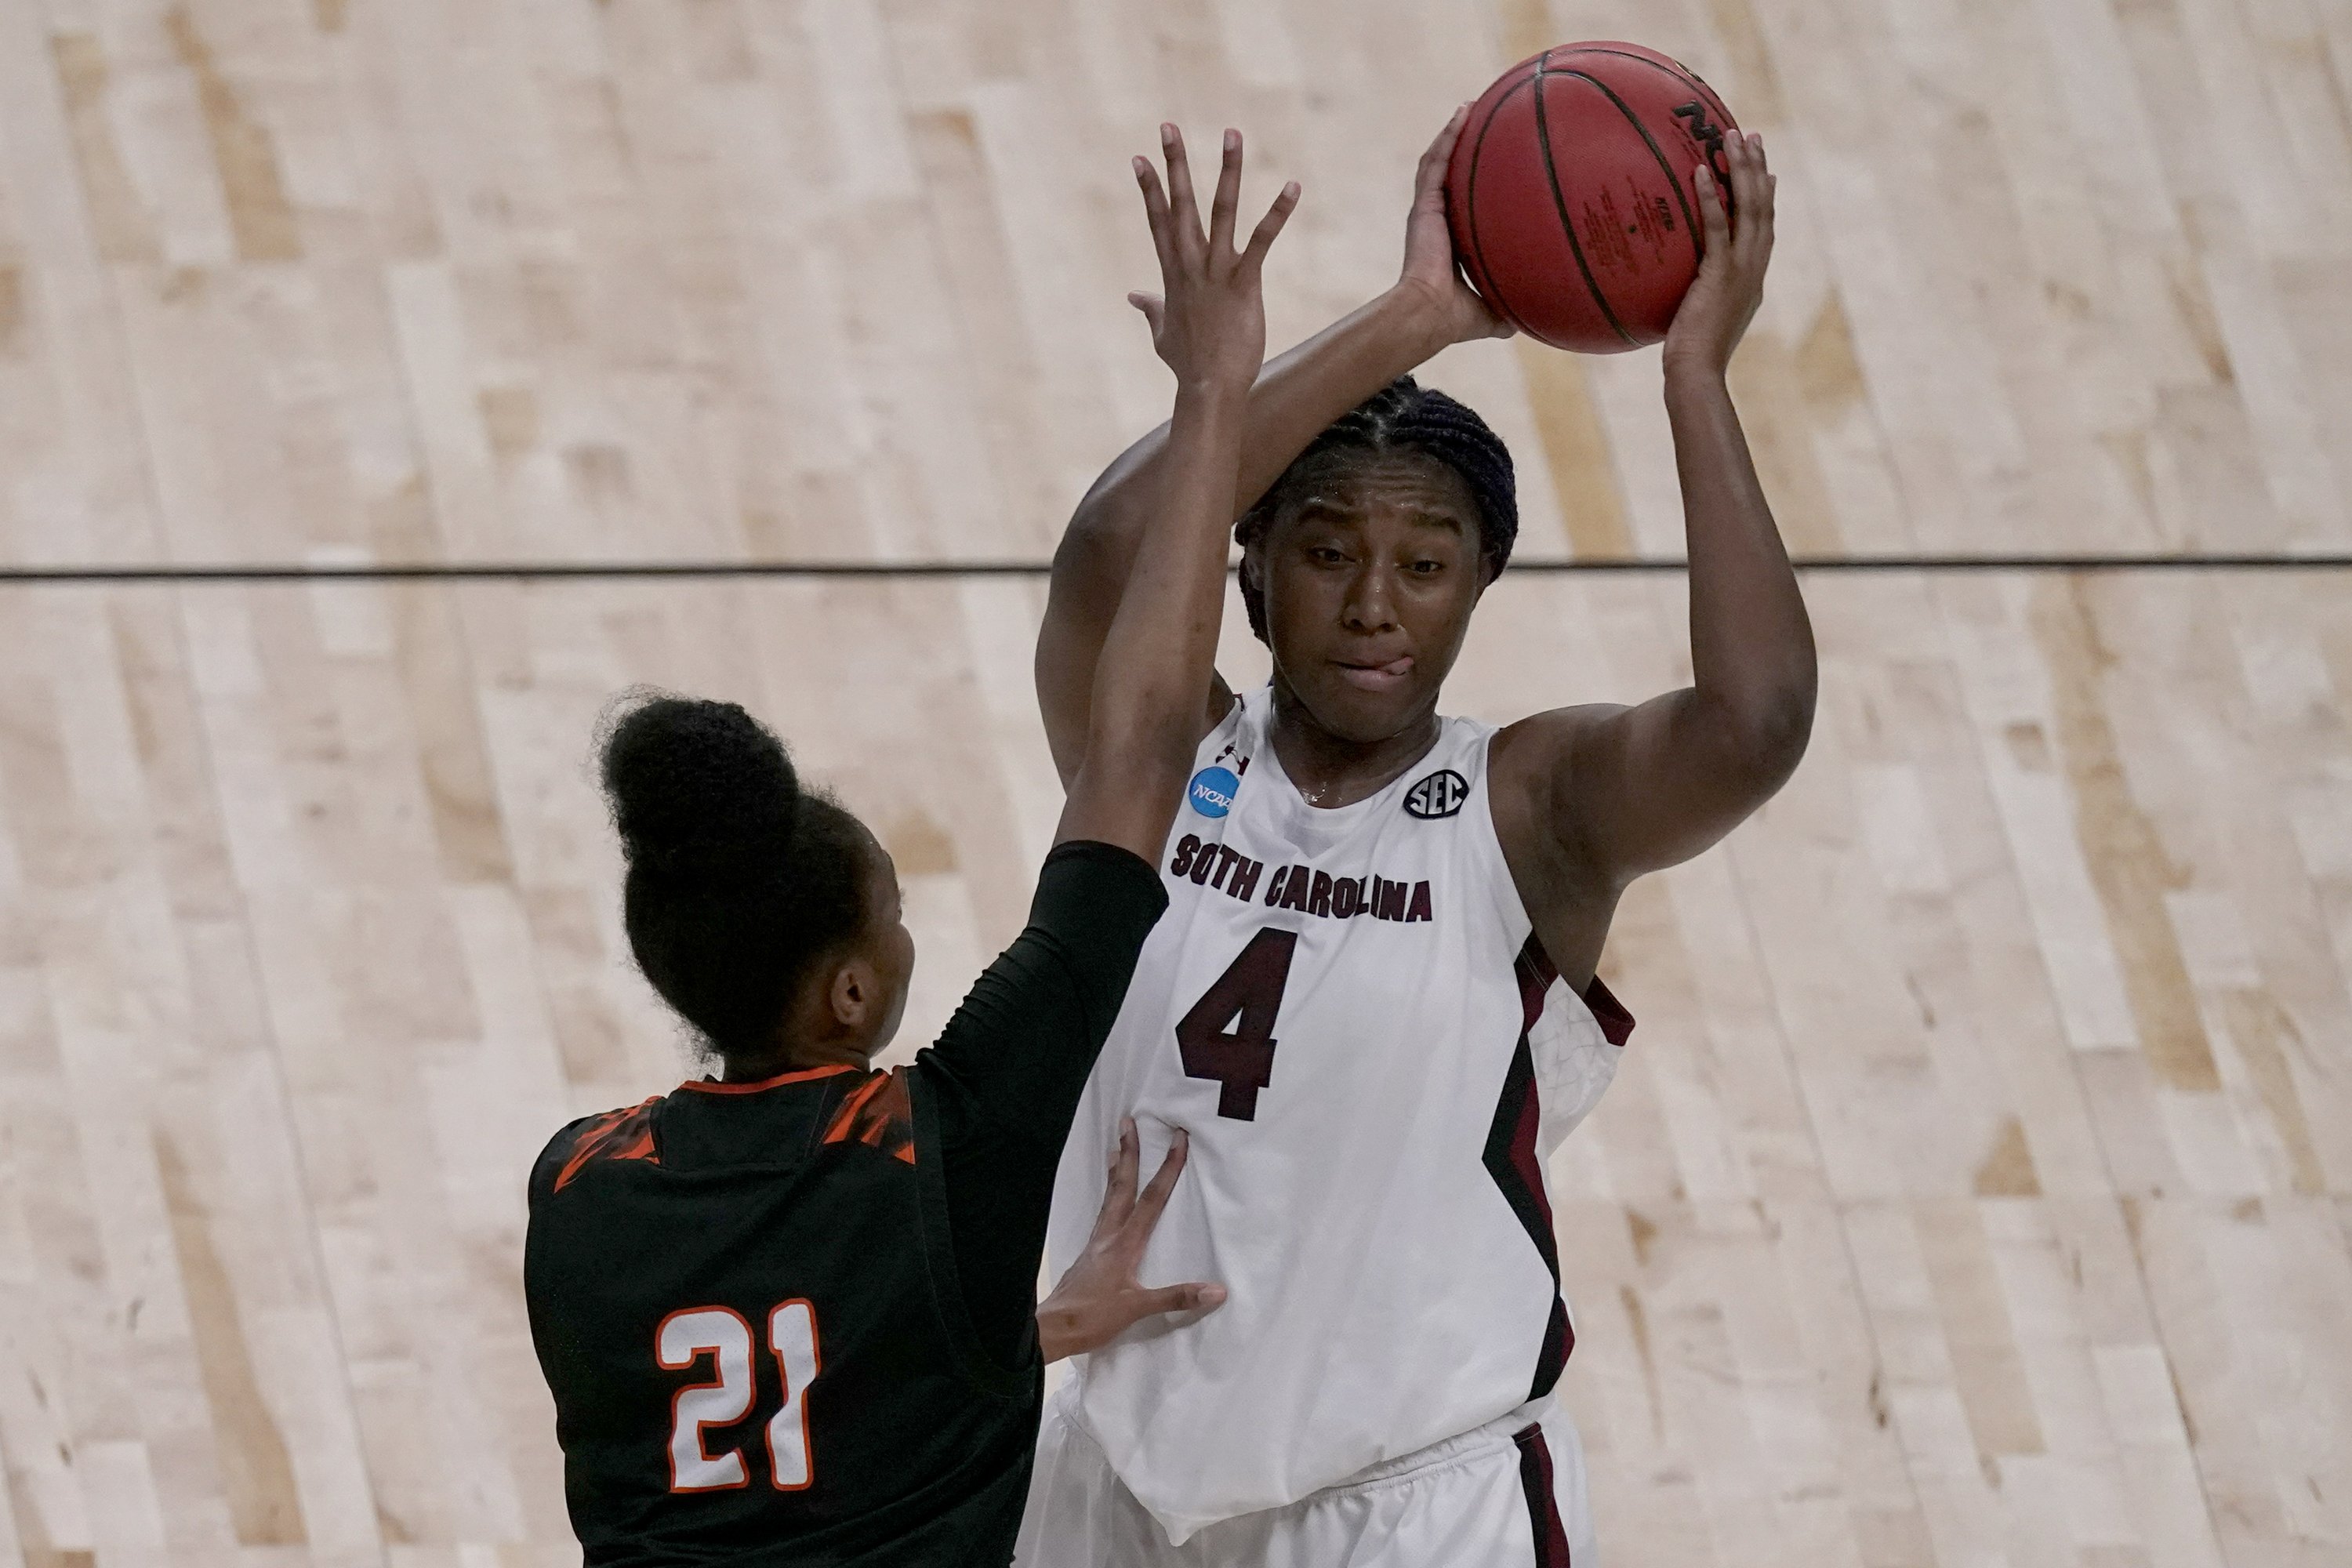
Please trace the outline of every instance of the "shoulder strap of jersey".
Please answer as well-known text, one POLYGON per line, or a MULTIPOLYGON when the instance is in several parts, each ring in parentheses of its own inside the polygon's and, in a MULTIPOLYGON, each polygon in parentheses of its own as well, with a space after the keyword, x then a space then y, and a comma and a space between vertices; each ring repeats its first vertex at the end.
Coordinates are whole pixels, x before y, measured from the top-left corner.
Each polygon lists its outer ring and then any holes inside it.
POLYGON ((1238 774, 1245 773, 1249 762, 1264 736, 1264 716, 1270 709, 1270 684, 1245 693, 1237 693, 1224 718, 1205 736, 1196 752, 1196 768, 1225 766, 1238 774))
POLYGON ((1486 763, 1488 743, 1499 727, 1466 716, 1447 716, 1441 719, 1444 729, 1439 743, 1433 751, 1433 755, 1441 752, 1464 760, 1453 763, 1467 772, 1475 769, 1483 774, 1486 763))
POLYGON ((1527 940, 1534 927, 1505 855, 1492 809, 1491 743, 1498 727, 1469 719, 1449 720, 1449 741, 1458 742, 1459 768, 1468 785, 1462 816, 1475 826, 1481 878, 1514 947, 1527 940))
POLYGON ((661 1163, 654 1130, 655 1116, 661 1100, 657 1096, 635 1105, 578 1120, 558 1131, 535 1163, 529 1192, 533 1203, 564 1190, 590 1163, 599 1161, 644 1161, 658 1166, 661 1163))

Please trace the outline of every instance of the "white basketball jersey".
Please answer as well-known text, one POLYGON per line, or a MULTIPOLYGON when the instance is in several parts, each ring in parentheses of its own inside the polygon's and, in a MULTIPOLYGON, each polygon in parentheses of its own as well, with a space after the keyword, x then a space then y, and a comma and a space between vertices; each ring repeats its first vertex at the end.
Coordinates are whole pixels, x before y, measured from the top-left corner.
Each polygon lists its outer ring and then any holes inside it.
POLYGON ((1057 1179, 1049 1241, 1056 1272, 1082 1249, 1097 1211, 1120 1118, 1138 1119, 1149 1173, 1177 1126, 1190 1133, 1192 1158, 1149 1249, 1146 1281, 1221 1280, 1228 1303, 1193 1323, 1150 1322, 1081 1361, 1076 1414, 1128 1487, 1179 1542, 1217 1520, 1284 1505, 1387 1460, 1478 1426, 1550 1390, 1573 1339, 1559 1285, 1544 1161, 1606 1089, 1629 1020, 1596 984, 1593 1005, 1570 992, 1542 955, 1502 854, 1487 803, 1488 725, 1450 718, 1430 753, 1374 796, 1334 810, 1307 805, 1265 741, 1270 691, 1243 700, 1203 743, 1160 867, 1172 903, 1144 947, 1130 990, 1085 1093, 1057 1179))

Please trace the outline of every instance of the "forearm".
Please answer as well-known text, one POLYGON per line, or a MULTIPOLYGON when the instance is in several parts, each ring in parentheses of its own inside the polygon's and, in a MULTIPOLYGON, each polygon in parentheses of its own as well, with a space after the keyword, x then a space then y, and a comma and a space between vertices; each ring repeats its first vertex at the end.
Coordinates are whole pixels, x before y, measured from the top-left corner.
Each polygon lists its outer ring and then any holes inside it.
POLYGON ((1816 688, 1815 651, 1809 617, 1723 377, 1711 370, 1669 367, 1665 393, 1685 514, 1694 689, 1707 709, 1729 721, 1745 744, 1767 750, 1801 747, 1811 717, 1816 688))
MULTIPOLYGON (((1265 364, 1249 393, 1235 496, 1235 515, 1256 501, 1323 427, 1400 376, 1408 374, 1447 344, 1438 315, 1408 289, 1391 289, 1265 364)), ((1104 563, 1122 572, 1130 564, 1146 520, 1157 511, 1155 495, 1167 458, 1171 426, 1163 423, 1129 447, 1103 474, 1073 515, 1071 539, 1088 534, 1092 547, 1112 552, 1104 563)))
POLYGON ((1181 388, 1161 457, 1164 469, 1152 521, 1139 530, 1132 563, 1133 590, 1122 594, 1097 662, 1087 755, 1114 762, 1128 753, 1152 766, 1164 755, 1178 758, 1178 771, 1197 740, 1202 694, 1208 683, 1222 617, 1228 532, 1235 504, 1235 468, 1250 405, 1247 392, 1236 387, 1181 388))
MULTIPOLYGON (((1098 658, 1110 620, 1121 601, 1147 531, 1163 514, 1162 479, 1171 466, 1171 425, 1164 423, 1137 441, 1106 469, 1076 510, 1055 555, 1047 605, 1036 647, 1034 675, 1050 744, 1066 785, 1087 755, 1098 658)), ((1407 289, 1396 289, 1376 299, 1265 366, 1249 393, 1242 428, 1237 485, 1222 529, 1263 495, 1300 451, 1331 421, 1429 357, 1447 342, 1436 312, 1407 289)), ((1204 707, 1209 683, 1205 678, 1193 696, 1195 719, 1204 707)))
POLYGON ((1678 308, 1662 353, 1664 391, 1685 510, 1693 685, 1627 709, 1569 715, 1545 731, 1557 748, 1548 755, 1552 829, 1601 884, 1621 889, 1638 876, 1687 860, 1721 838, 1769 798, 1796 769, 1810 734, 1817 689, 1814 646, 1806 609, 1726 385, 1726 369, 1759 306, 1772 244, 1773 185, 1759 141, 1735 130, 1726 142, 1734 202, 1724 203, 1710 163, 1693 172, 1706 245, 1699 274, 1678 308))

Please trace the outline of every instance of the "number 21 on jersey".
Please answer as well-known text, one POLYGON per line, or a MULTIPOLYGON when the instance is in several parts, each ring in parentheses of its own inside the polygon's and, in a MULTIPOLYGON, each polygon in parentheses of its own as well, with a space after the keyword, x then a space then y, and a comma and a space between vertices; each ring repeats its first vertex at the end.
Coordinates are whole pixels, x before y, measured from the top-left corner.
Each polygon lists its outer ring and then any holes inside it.
MULTIPOLYGON (((756 1391, 751 1327, 740 1314, 727 1307, 702 1307, 676 1310, 664 1319, 656 1331, 656 1361, 667 1371, 688 1370, 705 1354, 714 1357, 715 1381, 688 1384, 674 1395, 667 1452, 673 1494, 739 1489, 750 1484, 746 1462, 740 1448, 711 1456, 704 1447, 704 1428, 740 1422, 752 1408, 756 1391)), ((765 1426, 772 1482, 777 1490, 804 1490, 814 1479, 804 1395, 819 1369, 814 1307, 803 1298, 778 1304, 769 1315, 767 1339, 782 1381, 784 1401, 765 1426)))

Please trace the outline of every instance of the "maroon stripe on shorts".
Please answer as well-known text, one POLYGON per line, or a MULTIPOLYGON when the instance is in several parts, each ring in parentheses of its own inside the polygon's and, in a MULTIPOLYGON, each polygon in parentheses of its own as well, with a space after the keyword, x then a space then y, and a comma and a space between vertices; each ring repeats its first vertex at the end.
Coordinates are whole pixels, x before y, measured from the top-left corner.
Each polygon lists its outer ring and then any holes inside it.
POLYGON ((1571 1568, 1570 1549, 1564 1525, 1557 1508, 1552 1461, 1539 1425, 1532 1423, 1513 1436, 1519 1452, 1520 1474, 1529 1510, 1537 1568, 1571 1568))

